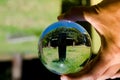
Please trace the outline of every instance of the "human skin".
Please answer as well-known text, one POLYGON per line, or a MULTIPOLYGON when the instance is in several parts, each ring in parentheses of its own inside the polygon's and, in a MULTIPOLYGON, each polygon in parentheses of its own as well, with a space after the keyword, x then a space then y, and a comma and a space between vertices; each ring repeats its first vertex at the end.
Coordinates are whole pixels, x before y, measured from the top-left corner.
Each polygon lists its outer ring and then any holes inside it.
POLYGON ((112 79, 120 77, 120 42, 120 34, 119 36, 120 30, 120 0, 103 0, 103 1, 96 5, 89 7, 79 7, 81 6, 74 7, 69 10, 63 14, 62 14, 59 16, 58 17, 59 20, 70 20, 75 22, 78 21, 86 21, 90 23, 95 29, 98 33, 101 39, 101 46, 99 51, 97 55, 94 59, 90 61, 88 65, 85 66, 83 70, 77 73, 71 74, 61 75, 61 80, 103 80, 111 78, 112 79))

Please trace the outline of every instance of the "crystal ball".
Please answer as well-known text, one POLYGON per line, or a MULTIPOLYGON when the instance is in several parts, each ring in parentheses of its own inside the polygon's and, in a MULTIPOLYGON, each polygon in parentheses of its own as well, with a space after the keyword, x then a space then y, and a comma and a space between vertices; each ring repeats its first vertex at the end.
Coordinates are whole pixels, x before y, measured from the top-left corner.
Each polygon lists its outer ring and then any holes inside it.
POLYGON ((91 55, 91 38, 87 31, 79 24, 75 22, 64 20, 53 23, 53 24, 50 25, 43 31, 41 35, 38 43, 39 57, 41 61, 46 68, 47 69, 52 72, 59 75, 64 74, 76 73, 77 72, 83 69, 85 65, 89 62, 91 55))

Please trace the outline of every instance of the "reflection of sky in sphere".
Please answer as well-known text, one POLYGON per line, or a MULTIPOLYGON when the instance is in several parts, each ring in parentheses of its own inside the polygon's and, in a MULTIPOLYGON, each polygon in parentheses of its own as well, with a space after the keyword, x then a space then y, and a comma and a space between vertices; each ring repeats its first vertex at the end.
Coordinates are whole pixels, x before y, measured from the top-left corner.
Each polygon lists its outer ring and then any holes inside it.
POLYGON ((43 32, 41 37, 43 38, 49 31, 53 31, 52 30, 62 26, 65 26, 67 28, 75 28, 79 30, 80 32, 85 33, 87 32, 82 26, 74 22, 65 20, 63 20, 52 24, 46 28, 44 32, 43 32))

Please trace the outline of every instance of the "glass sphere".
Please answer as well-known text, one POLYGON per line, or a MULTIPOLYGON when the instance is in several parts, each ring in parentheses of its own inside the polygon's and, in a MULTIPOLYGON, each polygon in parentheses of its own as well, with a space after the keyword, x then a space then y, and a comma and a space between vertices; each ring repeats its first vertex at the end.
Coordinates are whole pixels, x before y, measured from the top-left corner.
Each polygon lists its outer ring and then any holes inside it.
POLYGON ((62 74, 68 74, 77 72, 83 69, 83 67, 87 64, 90 59, 91 55, 91 39, 87 31, 80 25, 76 23, 71 21, 63 20, 64 21, 59 21, 52 24, 45 29, 40 37, 38 45, 39 51, 39 57, 44 66, 49 70, 54 73, 57 74, 61 75, 62 74))

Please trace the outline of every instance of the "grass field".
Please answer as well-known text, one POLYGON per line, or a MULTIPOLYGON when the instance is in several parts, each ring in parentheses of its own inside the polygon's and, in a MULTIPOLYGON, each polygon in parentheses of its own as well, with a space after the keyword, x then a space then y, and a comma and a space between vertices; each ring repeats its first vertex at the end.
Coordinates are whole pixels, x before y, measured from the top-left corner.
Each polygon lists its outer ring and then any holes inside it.
POLYGON ((79 45, 81 46, 73 46, 75 47, 71 46, 68 46, 67 49, 66 53, 66 57, 65 61, 59 61, 58 52, 58 48, 49 48, 47 47, 43 49, 43 53, 41 53, 41 57, 42 61, 46 67, 52 71, 56 72, 54 71, 61 73, 59 74, 67 73, 65 74, 72 73, 76 72, 82 69, 84 67, 79 65, 81 65, 87 60, 90 58, 91 54, 91 47, 87 47, 83 45, 79 45))
POLYGON ((37 47, 38 40, 41 33, 46 27, 52 23, 57 21, 57 17, 60 13, 60 7, 61 1, 59 0, 0 0, 0 55, 12 55, 17 53, 24 54, 32 54, 36 55, 38 54, 37 47), (34 36, 34 40, 33 41, 29 41, 21 42, 11 43, 9 39, 8 39, 10 36, 15 37, 21 36, 34 36))

